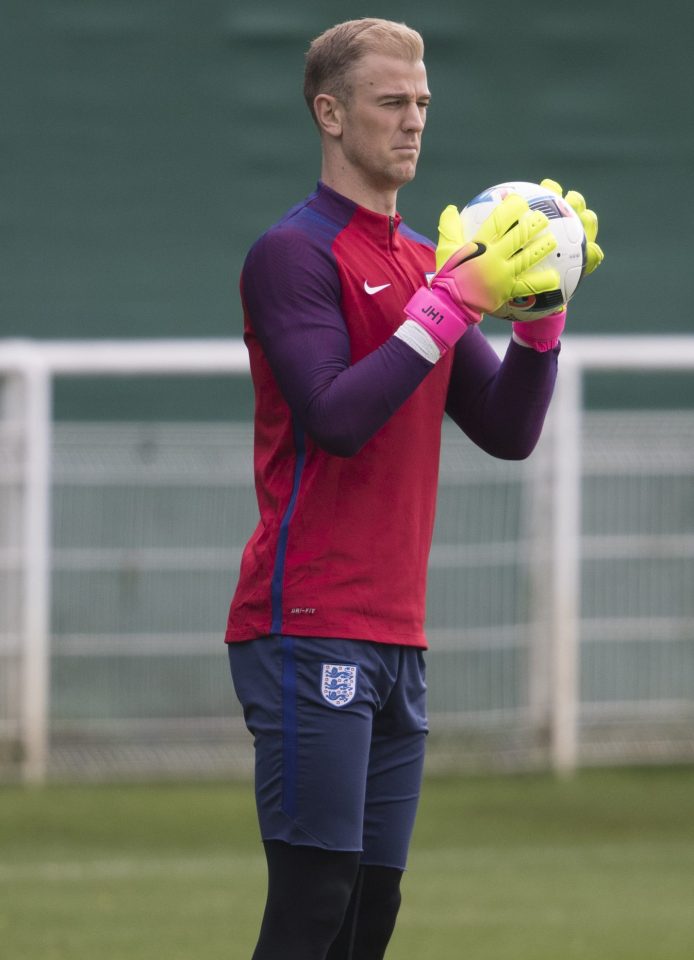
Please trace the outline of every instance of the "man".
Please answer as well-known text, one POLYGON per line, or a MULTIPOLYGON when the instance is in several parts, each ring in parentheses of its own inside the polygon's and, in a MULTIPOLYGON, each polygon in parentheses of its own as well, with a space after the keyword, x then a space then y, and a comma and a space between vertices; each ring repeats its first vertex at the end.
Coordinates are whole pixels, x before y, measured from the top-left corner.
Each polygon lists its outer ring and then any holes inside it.
MULTIPOLYGON (((552 249, 553 241, 541 236, 547 221, 517 197, 509 197, 472 240, 463 237, 457 210, 450 206, 441 217, 439 249, 404 225, 396 211, 397 190, 414 178, 430 96, 420 34, 400 24, 365 18, 338 25, 314 40, 306 57, 305 96, 321 136, 322 162, 319 188, 258 240, 247 257, 242 276, 245 329, 255 393, 255 476, 261 519, 244 552, 239 582, 231 607, 227 635, 233 680, 256 748, 256 799, 268 866, 268 897, 254 960, 375 960, 384 956, 400 903, 400 885, 419 796, 426 732, 423 625, 427 560, 433 531, 441 424, 446 411, 478 445, 497 457, 521 458, 533 451, 556 380, 558 341, 566 312, 514 327, 513 340, 502 363, 477 328, 482 316, 514 297, 537 293, 557 283, 552 270, 532 283, 525 272, 552 249)), ((594 215, 582 211, 590 230, 589 268, 599 261, 594 215)))

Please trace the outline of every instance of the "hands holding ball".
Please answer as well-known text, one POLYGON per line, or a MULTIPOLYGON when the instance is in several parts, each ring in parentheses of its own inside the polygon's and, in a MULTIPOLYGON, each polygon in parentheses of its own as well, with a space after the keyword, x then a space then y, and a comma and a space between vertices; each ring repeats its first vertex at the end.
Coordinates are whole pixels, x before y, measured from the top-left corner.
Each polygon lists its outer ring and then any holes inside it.
POLYGON ((438 271, 432 279, 428 297, 421 288, 406 307, 407 316, 424 326, 442 350, 449 349, 468 326, 480 322, 483 313, 513 321, 515 340, 542 352, 555 346, 565 323, 566 306, 584 276, 593 272, 604 259, 596 240, 598 223, 596 214, 587 208, 583 195, 571 190, 564 197, 560 185, 548 178, 540 183, 510 182, 492 187, 475 197, 460 212, 453 204, 445 208, 440 217, 436 263, 438 271))
POLYGON ((583 276, 596 268, 602 259, 602 252, 595 242, 597 231, 597 216, 586 208, 585 200, 578 192, 570 191, 563 198, 561 187, 555 181, 545 180, 540 184, 521 182, 509 182, 488 189, 469 202, 458 216, 456 207, 447 207, 442 214, 439 226, 440 238, 437 260, 469 238, 475 240, 488 232, 489 219, 511 203, 515 209, 519 208, 518 198, 522 198, 528 210, 543 217, 537 236, 553 244, 546 256, 535 265, 523 263, 524 250, 517 251, 514 258, 528 289, 504 298, 495 308, 483 311, 507 319, 525 321, 547 316, 566 304, 574 294, 583 276))

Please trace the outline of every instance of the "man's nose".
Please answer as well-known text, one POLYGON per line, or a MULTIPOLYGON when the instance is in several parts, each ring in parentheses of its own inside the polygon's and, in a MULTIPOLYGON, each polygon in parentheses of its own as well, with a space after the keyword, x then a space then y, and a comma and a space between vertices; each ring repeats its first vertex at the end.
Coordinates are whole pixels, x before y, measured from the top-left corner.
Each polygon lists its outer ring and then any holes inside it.
POLYGON ((404 129, 409 130, 419 131, 423 130, 425 123, 425 118, 422 109, 416 102, 412 102, 408 106, 404 119, 403 125, 404 129))

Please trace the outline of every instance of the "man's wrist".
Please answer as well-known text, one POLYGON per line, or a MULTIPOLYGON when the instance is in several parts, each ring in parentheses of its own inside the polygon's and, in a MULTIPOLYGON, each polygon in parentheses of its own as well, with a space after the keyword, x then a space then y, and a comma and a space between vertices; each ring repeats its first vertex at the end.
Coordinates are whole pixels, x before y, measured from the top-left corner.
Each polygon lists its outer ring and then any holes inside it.
POLYGON ((413 350, 430 363, 435 364, 442 357, 442 351, 435 339, 419 324, 407 317, 399 328, 394 332, 394 336, 405 343, 413 350))
POLYGON ((522 346, 531 348, 539 352, 546 352, 553 349, 558 345, 560 336, 564 329, 566 317, 566 307, 555 313, 535 320, 523 321, 517 321, 513 323, 513 340, 522 346))

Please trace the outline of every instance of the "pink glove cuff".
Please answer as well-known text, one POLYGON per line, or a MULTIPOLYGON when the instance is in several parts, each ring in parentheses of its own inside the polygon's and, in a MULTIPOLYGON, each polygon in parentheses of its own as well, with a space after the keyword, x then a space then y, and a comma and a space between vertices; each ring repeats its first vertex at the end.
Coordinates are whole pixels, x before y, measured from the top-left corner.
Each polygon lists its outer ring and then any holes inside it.
POLYGON ((443 354, 454 346, 470 325, 478 323, 482 317, 464 306, 457 305, 445 288, 438 285, 432 288, 420 287, 406 305, 404 309, 405 314, 423 328, 433 339, 443 354))
POLYGON ((566 317, 566 307, 559 311, 548 316, 533 320, 513 322, 513 331, 517 338, 527 345, 539 352, 546 352, 556 347, 560 336, 564 329, 566 317))

